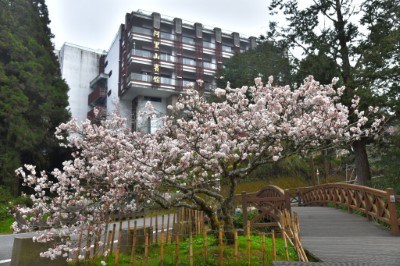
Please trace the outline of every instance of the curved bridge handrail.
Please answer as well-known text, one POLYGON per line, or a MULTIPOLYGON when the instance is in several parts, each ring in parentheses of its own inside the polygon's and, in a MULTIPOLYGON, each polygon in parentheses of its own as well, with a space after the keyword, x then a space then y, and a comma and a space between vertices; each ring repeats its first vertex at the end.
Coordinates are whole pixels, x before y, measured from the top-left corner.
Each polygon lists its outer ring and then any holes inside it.
POLYGON ((334 183, 330 184, 325 184, 312 187, 302 188, 298 190, 303 205, 323 204, 332 203, 337 207, 340 205, 347 207, 349 212, 358 211, 366 215, 366 216, 370 221, 374 218, 386 224, 390 225, 392 234, 399 235, 399 230, 400 220, 397 215, 396 201, 397 197, 394 193, 393 189, 389 188, 385 191, 359 185, 340 183, 334 183))
MULTIPOLYGON (((277 224, 280 219, 281 212, 286 209, 290 212, 290 193, 278 187, 273 185, 269 185, 261 189, 255 193, 250 193, 244 192, 240 193, 243 216, 244 225, 248 224, 247 223, 247 211, 248 207, 254 207, 259 210, 259 214, 250 221, 251 226, 261 227, 266 226, 273 224, 277 224), (271 223, 266 223, 259 221, 264 217, 268 217, 275 221, 271 223)), ((240 195, 236 195, 237 199, 240 195)))

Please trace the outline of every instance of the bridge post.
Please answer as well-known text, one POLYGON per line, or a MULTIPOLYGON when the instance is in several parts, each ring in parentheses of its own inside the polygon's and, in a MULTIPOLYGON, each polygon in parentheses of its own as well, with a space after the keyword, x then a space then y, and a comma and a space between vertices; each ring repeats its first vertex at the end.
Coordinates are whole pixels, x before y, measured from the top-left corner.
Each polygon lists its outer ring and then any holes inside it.
POLYGON ((243 224, 243 229, 246 229, 247 223, 247 195, 245 191, 243 191, 241 195, 242 195, 242 208, 243 224))
POLYGON ((400 235, 399 229, 399 225, 397 216, 396 201, 396 196, 392 188, 389 188, 386 190, 387 194, 387 200, 389 213, 390 217, 391 233, 394 235, 400 235))
POLYGON ((287 188, 285 191, 284 189, 285 205, 285 210, 286 208, 289 212, 290 214, 291 212, 291 205, 290 196, 290 192, 287 188))

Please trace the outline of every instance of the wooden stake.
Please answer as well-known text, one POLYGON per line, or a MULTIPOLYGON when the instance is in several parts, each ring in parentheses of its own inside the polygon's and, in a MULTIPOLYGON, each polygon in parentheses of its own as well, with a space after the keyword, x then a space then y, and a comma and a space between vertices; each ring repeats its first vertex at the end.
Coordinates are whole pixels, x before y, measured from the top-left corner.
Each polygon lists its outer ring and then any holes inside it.
POLYGON ((90 249, 91 241, 91 237, 90 232, 91 234, 90 226, 88 226, 87 233, 86 246, 85 259, 87 263, 90 257, 90 253, 91 247, 90 249))
POLYGON ((175 266, 179 266, 179 235, 178 232, 175 236, 175 266))
POLYGON ((135 219, 134 224, 134 229, 133 236, 132 247, 131 254, 130 265, 133 266, 134 264, 134 258, 136 249, 137 233, 137 222, 135 219))
MULTIPOLYGON (((160 266, 163 266, 164 264, 164 230, 162 230, 161 233, 160 246, 161 244, 160 251, 160 266)), ((164 219, 164 216, 163 217, 164 219)))
POLYGON ((114 266, 118 266, 118 261, 120 252, 120 248, 122 236, 122 219, 120 219, 119 227, 118 238, 117 249, 116 247, 115 261, 114 266))
POLYGON ((190 266, 193 266, 193 239, 191 230, 190 229, 189 236, 189 254, 190 266))
POLYGON ((282 237, 284 241, 284 245, 286 257, 286 260, 289 261, 289 256, 287 242, 286 236, 286 232, 284 228, 282 228, 282 237))
POLYGON ((277 259, 276 248, 275 233, 273 229, 272 231, 272 244, 273 260, 275 261, 277 259))
POLYGON ((205 228, 203 228, 204 242, 204 253, 203 251, 204 259, 205 263, 207 264, 208 255, 207 254, 207 229, 205 228))
POLYGON ((219 265, 222 266, 223 264, 223 231, 221 227, 219 230, 219 265))
POLYGON ((247 225, 246 229, 247 228, 246 232, 247 240, 247 249, 248 261, 248 265, 250 266, 251 260, 250 261, 251 257, 251 246, 250 229, 250 221, 247 221, 247 225))
POLYGON ((168 213, 167 220, 167 226, 166 237, 166 241, 164 242, 168 243, 169 234, 170 220, 170 213, 168 213))
POLYGON ((145 248, 144 261, 144 265, 148 266, 146 265, 148 265, 148 257, 149 241, 149 235, 146 231, 145 238, 145 248))
POLYGON ((113 227, 111 240, 110 251, 110 256, 113 252, 114 240, 115 237, 116 225, 114 222, 113 227))
POLYGON ((158 216, 156 212, 155 219, 155 241, 157 245, 158 243, 158 216))
POLYGON ((237 260, 238 256, 238 234, 236 228, 234 231, 234 255, 235 261, 237 260))
POLYGON ((262 233, 262 265, 264 266, 266 262, 265 251, 266 253, 266 244, 265 233, 262 233))

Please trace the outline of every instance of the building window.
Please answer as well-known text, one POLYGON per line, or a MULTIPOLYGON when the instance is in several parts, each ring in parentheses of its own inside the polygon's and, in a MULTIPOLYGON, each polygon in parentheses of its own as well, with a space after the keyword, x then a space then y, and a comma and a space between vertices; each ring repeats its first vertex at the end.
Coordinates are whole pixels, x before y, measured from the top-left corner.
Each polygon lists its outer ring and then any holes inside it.
POLYGON ((112 74, 112 70, 111 70, 108 75, 110 78, 112 74))
POLYGON ((104 66, 104 68, 107 67, 108 64, 108 60, 106 60, 104 66))

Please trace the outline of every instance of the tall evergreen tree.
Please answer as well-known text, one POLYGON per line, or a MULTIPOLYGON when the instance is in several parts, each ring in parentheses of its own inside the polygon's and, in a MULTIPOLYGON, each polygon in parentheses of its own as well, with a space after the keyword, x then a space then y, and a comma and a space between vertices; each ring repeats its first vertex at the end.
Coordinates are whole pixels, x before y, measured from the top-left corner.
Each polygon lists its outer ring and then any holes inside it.
POLYGON ((291 83, 291 65, 287 56, 285 47, 280 47, 271 42, 268 42, 261 38, 258 45, 255 49, 242 53, 238 53, 224 62, 224 68, 218 70, 218 76, 224 79, 218 79, 218 86, 222 87, 226 86, 226 82, 229 81, 232 87, 240 87, 244 85, 250 85, 254 84, 254 79, 260 75, 264 77, 264 82, 270 75, 274 76, 274 80, 281 85, 286 85, 291 83))
POLYGON ((22 164, 27 163, 37 164, 44 169, 57 165, 58 151, 58 145, 54 135, 54 130, 57 125, 69 119, 69 114, 66 108, 68 105, 67 84, 62 80, 57 59, 51 39, 53 36, 49 27, 49 20, 47 7, 44 0, 0 0, 0 151, 0 184, 7 186, 15 196, 20 192, 19 180, 15 177, 14 170, 22 164))
MULTIPOLYGON (((400 76, 398 59, 399 51, 399 12, 400 4, 399 0, 365 0, 360 3, 356 4, 351 0, 315 0, 308 6, 300 9, 298 0, 272 0, 270 7, 272 16, 279 14, 280 19, 282 12, 287 22, 286 27, 275 22, 271 23, 268 37, 278 40, 290 47, 302 47, 305 55, 317 55, 322 52, 335 64, 342 82, 346 87, 345 96, 343 103, 349 106, 354 95, 361 96, 363 105, 362 109, 367 110, 369 105, 380 106, 382 110, 395 110, 398 106, 399 93, 398 78, 400 76)), ((354 142, 352 146, 355 156, 355 165, 358 182, 365 185, 371 178, 371 174, 366 149, 367 139, 363 138, 354 142)))

